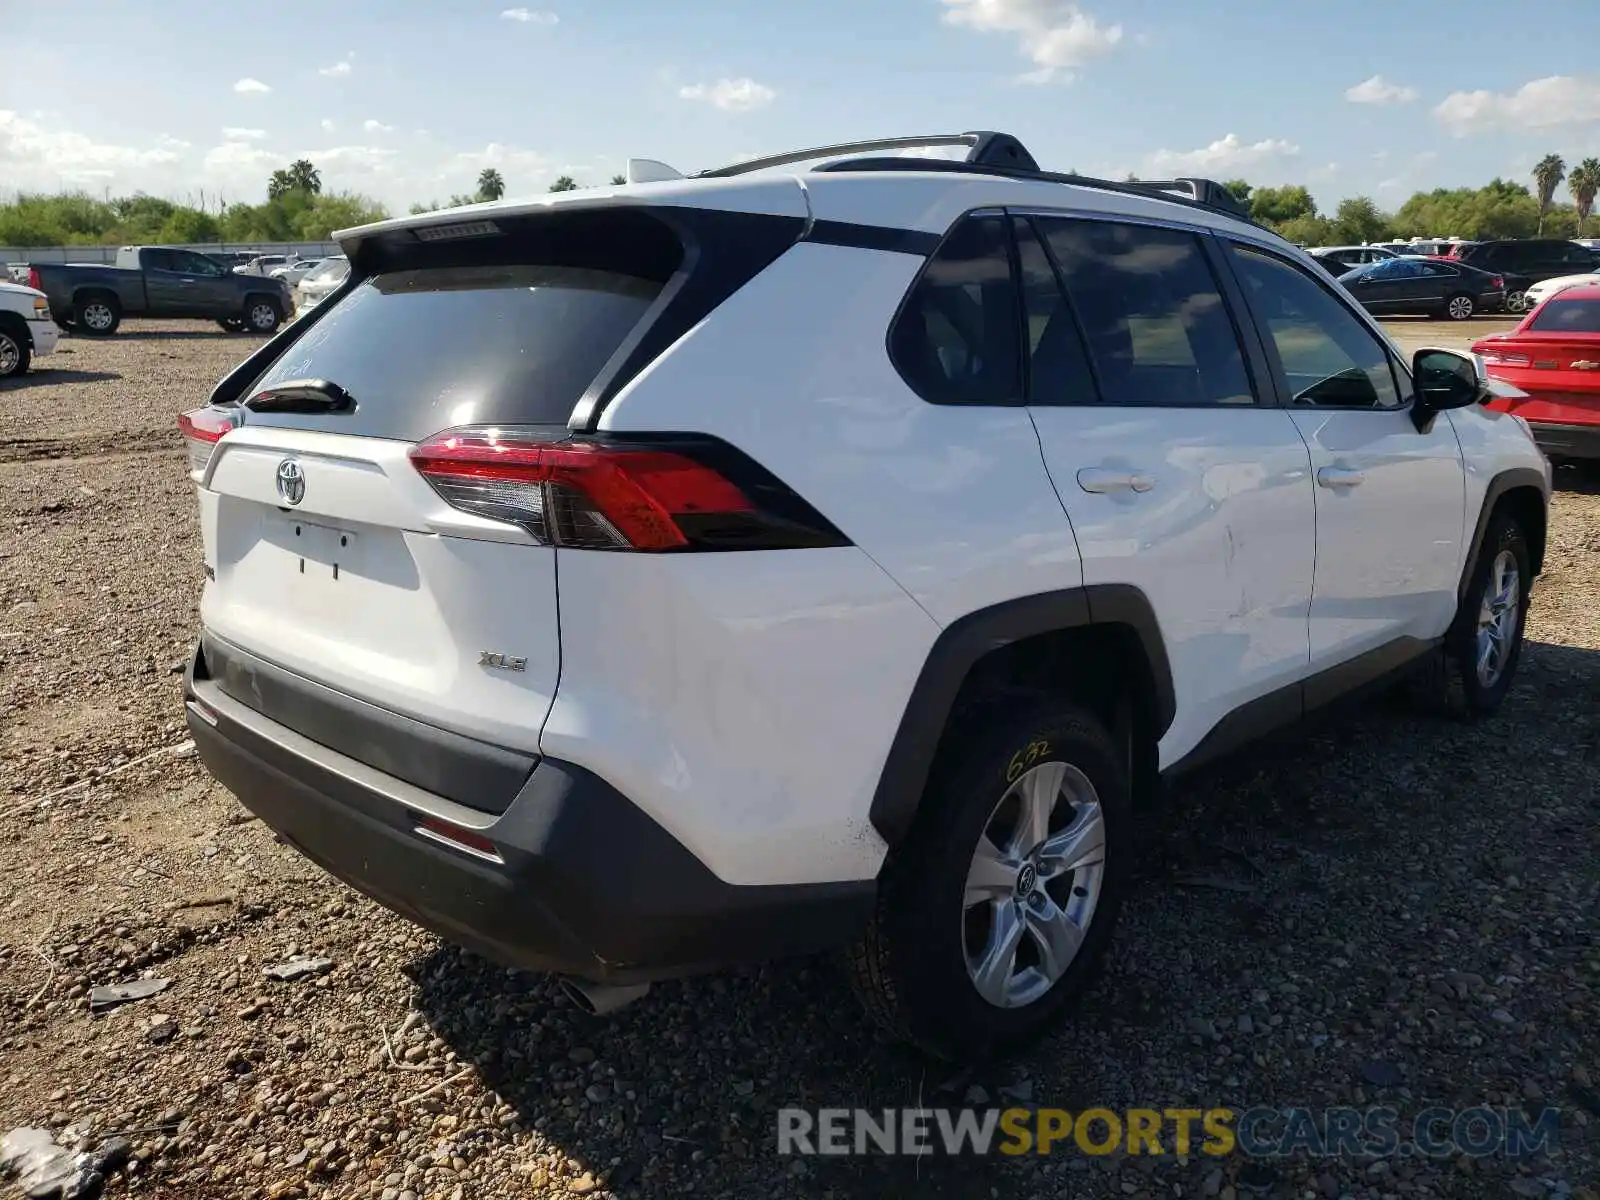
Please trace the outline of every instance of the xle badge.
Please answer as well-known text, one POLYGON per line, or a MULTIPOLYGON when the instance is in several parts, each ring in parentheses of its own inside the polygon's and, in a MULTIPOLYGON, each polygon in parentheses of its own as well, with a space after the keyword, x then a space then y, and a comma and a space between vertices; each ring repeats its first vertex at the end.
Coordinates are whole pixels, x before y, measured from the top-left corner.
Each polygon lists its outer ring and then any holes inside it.
POLYGON ((527 664, 527 658, 518 656, 513 656, 485 650, 480 652, 478 665, 501 670, 516 671, 525 671, 527 664))

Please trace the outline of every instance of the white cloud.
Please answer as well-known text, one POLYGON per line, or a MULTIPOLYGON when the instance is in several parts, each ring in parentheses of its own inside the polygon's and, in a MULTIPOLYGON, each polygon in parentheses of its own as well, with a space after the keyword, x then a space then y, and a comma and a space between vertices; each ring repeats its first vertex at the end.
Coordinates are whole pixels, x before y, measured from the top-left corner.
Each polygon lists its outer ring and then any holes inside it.
POLYGON ((351 74, 353 69, 350 61, 345 59, 326 67, 319 68, 318 72, 320 76, 331 78, 342 78, 347 77, 351 74))
POLYGON ((74 131, 52 130, 11 110, 0 110, 0 178, 19 187, 55 187, 94 180, 108 180, 146 169, 170 167, 182 161, 191 143, 165 135, 158 135, 150 145, 130 146, 100 142, 74 131))
POLYGON ((711 84, 698 83, 680 87, 678 93, 681 99, 706 102, 721 110, 729 112, 744 112, 763 107, 773 101, 777 94, 775 90, 748 77, 722 78, 711 84))
POLYGON ((381 133, 393 132, 393 126, 387 125, 380 122, 375 119, 367 119, 363 124, 363 129, 368 132, 381 133))
POLYGON ((1381 105, 1413 102, 1419 98, 1419 91, 1411 86, 1392 84, 1377 74, 1347 89, 1344 95, 1346 100, 1352 103, 1372 105, 1381 105))
POLYGON ((556 25, 559 21, 559 17, 553 12, 534 10, 524 7, 516 7, 503 10, 500 15, 502 19, 525 23, 530 23, 544 25, 556 25))
POLYGON ((1103 26, 1071 0, 941 0, 946 9, 942 18, 948 24, 968 27, 983 33, 1007 33, 1017 35, 1020 51, 1036 68, 1019 77, 1025 83, 1045 83, 1057 78, 1070 79, 1076 69, 1094 59, 1110 53, 1123 38, 1122 25, 1103 26))
POLYGON ((331 133, 335 130, 335 123, 330 119, 325 118, 320 121, 320 126, 323 131, 331 133))
POLYGON ((272 90, 270 86, 263 82, 253 78, 246 77, 240 79, 233 85, 233 89, 236 93, 247 94, 261 94, 268 93, 272 90))
POLYGON ((1282 138, 1268 138, 1252 143, 1245 143, 1236 134, 1231 133, 1205 147, 1189 151, 1158 150, 1147 158, 1142 174, 1148 177, 1179 177, 1189 175, 1218 176, 1255 167, 1299 154, 1299 147, 1282 138))
POLYGON ((1528 82, 1513 92, 1496 93, 1485 90, 1456 92, 1449 95, 1433 110, 1433 115, 1458 136, 1493 128, 1540 129, 1572 124, 1600 123, 1600 77, 1550 76, 1528 82))
POLYGON ((209 175, 223 177, 241 183, 266 174, 288 161, 284 155, 255 146, 245 141, 229 140, 207 151, 202 164, 209 175))
POLYGON ((266 137, 266 132, 261 129, 233 127, 224 127, 221 132, 224 138, 231 141, 246 140, 258 140, 266 137))

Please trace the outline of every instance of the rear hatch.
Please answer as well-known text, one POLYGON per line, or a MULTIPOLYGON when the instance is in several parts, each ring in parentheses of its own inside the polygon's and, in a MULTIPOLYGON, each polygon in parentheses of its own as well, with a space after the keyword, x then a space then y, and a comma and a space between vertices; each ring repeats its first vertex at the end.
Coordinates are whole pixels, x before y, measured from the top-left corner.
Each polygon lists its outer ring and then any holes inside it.
MULTIPOLYGON (((210 407, 184 417, 200 499, 208 580, 202 601, 202 668, 230 697, 341 753, 478 809, 502 812, 535 763, 541 727, 553 701, 560 665, 556 550, 510 486, 445 463, 446 483, 424 476, 418 442, 438 448, 445 430, 514 431, 527 442, 561 443, 575 412, 647 359, 640 346, 684 283, 685 234, 695 223, 616 207, 566 214, 543 212, 463 224, 466 233, 419 237, 409 228, 348 244, 358 282, 286 334, 290 344, 230 395, 226 380, 210 407)), ((800 223, 786 221, 765 262, 792 242, 800 223)), ((736 273, 719 275, 723 295, 743 281, 736 273)), ((698 253, 698 264, 717 267, 718 255, 698 253)))

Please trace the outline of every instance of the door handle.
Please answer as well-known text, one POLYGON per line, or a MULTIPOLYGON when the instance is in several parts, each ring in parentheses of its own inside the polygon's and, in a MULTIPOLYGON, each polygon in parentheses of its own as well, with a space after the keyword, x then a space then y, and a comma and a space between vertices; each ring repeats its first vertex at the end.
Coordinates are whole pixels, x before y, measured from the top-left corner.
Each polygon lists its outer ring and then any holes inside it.
POLYGON ((1337 489, 1355 487, 1364 482, 1365 476, 1364 472, 1348 468, 1332 467, 1324 467, 1319 469, 1316 476, 1318 484, 1325 487, 1337 489))
POLYGON ((1084 492, 1101 494, 1123 492, 1145 493, 1153 489, 1155 482, 1151 476, 1135 472, 1097 468, 1085 468, 1077 472, 1076 480, 1084 492))

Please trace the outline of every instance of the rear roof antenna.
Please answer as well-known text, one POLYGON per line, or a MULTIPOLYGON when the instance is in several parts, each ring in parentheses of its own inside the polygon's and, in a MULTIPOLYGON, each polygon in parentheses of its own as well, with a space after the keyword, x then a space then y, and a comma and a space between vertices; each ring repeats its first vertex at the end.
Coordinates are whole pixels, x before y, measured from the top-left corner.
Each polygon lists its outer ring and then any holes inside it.
POLYGON ((628 184, 662 182, 683 179, 683 174, 664 162, 657 160, 638 158, 631 158, 627 161, 626 172, 626 180, 628 184))

